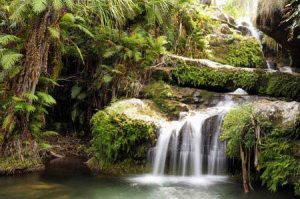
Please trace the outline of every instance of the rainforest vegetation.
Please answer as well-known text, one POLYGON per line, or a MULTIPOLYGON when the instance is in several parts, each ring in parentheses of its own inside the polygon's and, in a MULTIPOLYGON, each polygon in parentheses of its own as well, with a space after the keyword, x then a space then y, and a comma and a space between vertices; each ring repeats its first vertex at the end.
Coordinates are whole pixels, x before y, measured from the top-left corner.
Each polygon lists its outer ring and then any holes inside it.
MULTIPOLYGON (((120 174, 150 171, 147 162, 147 153, 157 142, 159 121, 178 119, 180 113, 192 110, 187 104, 194 99, 188 90, 183 92, 181 88, 205 89, 203 99, 194 103, 202 104, 214 95, 207 91, 223 93, 242 88, 250 94, 267 98, 270 102, 279 101, 283 103, 294 101, 296 107, 300 99, 300 63, 299 59, 300 47, 300 0, 294 0, 230 0, 224 1, 178 0, 0 0, 0 175, 9 175, 39 170, 51 160, 72 153, 82 157, 93 172, 120 174), (260 36, 254 35, 251 25, 237 22, 242 17, 253 20, 260 36), (141 105, 139 101, 122 102, 132 98, 137 98, 145 101, 146 105, 141 105), (279 69, 289 65, 293 72, 285 73, 279 69), (257 9, 247 9, 253 2, 257 2, 257 9)), ((250 103, 232 109, 225 116, 220 139, 226 142, 227 158, 238 162, 235 173, 241 181, 245 192, 254 191, 253 184, 257 183, 274 192, 287 185, 293 187, 295 195, 300 195, 300 108, 286 121, 281 110, 268 116, 258 111, 255 104, 250 103)))

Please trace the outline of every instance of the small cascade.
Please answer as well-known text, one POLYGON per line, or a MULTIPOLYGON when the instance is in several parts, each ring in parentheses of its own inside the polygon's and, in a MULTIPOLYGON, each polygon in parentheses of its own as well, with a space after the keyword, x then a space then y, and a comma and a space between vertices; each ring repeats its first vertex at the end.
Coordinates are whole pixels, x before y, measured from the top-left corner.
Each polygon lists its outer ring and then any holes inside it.
POLYGON ((159 137, 156 147, 152 149, 151 153, 153 157, 153 175, 161 176, 166 174, 173 175, 198 177, 204 174, 215 175, 224 174, 226 169, 226 163, 225 144, 219 140, 220 133, 224 115, 234 104, 233 101, 226 99, 228 100, 220 102, 217 106, 193 112, 182 114, 179 121, 167 122, 162 125, 159 131, 159 137))

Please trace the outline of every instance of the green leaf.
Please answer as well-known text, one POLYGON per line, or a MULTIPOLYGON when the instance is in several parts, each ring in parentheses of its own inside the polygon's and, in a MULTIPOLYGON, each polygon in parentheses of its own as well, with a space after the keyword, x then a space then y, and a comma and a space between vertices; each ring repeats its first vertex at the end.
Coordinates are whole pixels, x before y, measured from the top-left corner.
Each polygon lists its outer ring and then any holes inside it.
POLYGON ((86 97, 87 96, 86 93, 83 92, 81 93, 77 96, 78 101, 79 100, 84 100, 86 97))
POLYGON ((71 98, 73 99, 77 98, 77 97, 80 93, 82 89, 82 88, 76 85, 72 87, 71 92, 71 98))
POLYGON ((76 20, 76 19, 72 13, 68 13, 64 14, 64 16, 62 17, 62 21, 74 23, 76 20))
POLYGON ((77 28, 89 36, 89 37, 94 38, 94 36, 88 29, 83 26, 78 24, 79 25, 76 25, 77 28))
POLYGON ((104 83, 110 83, 112 81, 113 77, 109 75, 105 75, 103 78, 104 83))

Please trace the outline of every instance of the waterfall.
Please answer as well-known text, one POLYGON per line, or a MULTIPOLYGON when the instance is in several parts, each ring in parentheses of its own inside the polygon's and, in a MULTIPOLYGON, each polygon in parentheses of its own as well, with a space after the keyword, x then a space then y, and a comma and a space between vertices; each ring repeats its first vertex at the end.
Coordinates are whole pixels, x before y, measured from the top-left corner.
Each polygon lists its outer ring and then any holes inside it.
POLYGON ((166 174, 184 176, 191 176, 198 177, 204 174, 217 175, 225 173, 226 165, 225 143, 221 142, 219 138, 224 115, 234 104, 231 99, 226 99, 228 100, 219 103, 214 107, 187 113, 181 115, 179 121, 166 122, 159 128, 159 136, 156 147, 152 150, 153 160, 153 175, 161 176, 166 174))

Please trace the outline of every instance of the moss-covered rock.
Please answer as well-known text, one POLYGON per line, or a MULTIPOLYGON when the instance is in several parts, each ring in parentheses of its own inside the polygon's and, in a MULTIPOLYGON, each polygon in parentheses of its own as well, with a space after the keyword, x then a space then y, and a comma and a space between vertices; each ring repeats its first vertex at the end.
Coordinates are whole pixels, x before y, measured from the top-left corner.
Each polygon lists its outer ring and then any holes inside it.
POLYGON ((178 117, 180 112, 186 111, 190 110, 189 109, 187 105, 182 103, 175 99, 180 95, 180 94, 175 91, 171 86, 167 84, 162 81, 155 81, 145 86, 143 90, 144 94, 145 97, 152 100, 162 112, 166 114, 167 117, 172 118, 176 118, 178 117))
POLYGON ((262 49, 257 39, 253 37, 243 36, 234 33, 231 37, 227 38, 220 37, 210 40, 210 46, 212 51, 212 55, 211 59, 220 63, 225 64, 231 65, 236 67, 259 68, 266 68, 266 64, 262 50, 262 49))
POLYGON ((115 168, 110 171, 114 173, 121 172, 126 169, 128 165, 136 165, 136 168, 145 168, 146 160, 148 149, 154 146, 156 138, 156 124, 161 120, 165 120, 161 113, 155 111, 154 105, 149 101, 144 101, 136 99, 130 99, 117 102, 106 108, 105 110, 97 112, 92 118, 91 122, 92 128, 92 134, 91 147, 89 148, 90 156, 89 166, 94 170, 96 169, 110 173, 107 168, 115 168), (124 165, 122 166, 113 166, 115 165, 124 165))
POLYGON ((295 100, 300 101, 300 76, 296 75, 286 74, 278 72, 270 73, 264 70, 236 70, 224 68, 213 68, 200 66, 197 64, 192 65, 182 64, 179 63, 176 68, 172 69, 172 78, 174 83, 183 86, 189 86, 198 88, 202 88, 216 90, 232 91, 238 88, 242 88, 252 94, 257 94, 264 95, 281 98, 288 100, 295 100))

